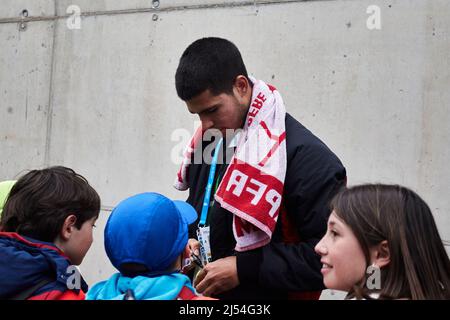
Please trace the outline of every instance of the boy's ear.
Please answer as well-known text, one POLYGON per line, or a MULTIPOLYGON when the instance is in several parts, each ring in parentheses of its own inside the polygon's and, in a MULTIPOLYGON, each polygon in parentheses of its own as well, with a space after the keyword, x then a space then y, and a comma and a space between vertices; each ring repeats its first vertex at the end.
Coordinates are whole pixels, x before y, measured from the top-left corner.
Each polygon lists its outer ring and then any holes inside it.
POLYGON ((77 221, 77 219, 75 215, 71 215, 67 216, 63 224, 63 226, 60 233, 62 240, 66 240, 70 239, 71 236, 75 227, 75 225, 77 221))
POLYGON ((381 268, 389 264, 390 262, 390 252, 387 240, 384 240, 378 244, 371 249, 372 263, 381 268))

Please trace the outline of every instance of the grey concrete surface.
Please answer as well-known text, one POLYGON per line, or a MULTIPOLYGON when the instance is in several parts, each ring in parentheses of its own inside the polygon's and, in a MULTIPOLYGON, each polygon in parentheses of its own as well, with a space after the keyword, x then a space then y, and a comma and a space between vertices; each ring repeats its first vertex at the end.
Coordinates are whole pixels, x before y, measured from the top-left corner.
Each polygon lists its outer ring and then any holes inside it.
POLYGON ((270 1, 160 1, 159 8, 152 8, 152 1, 24 0, 2 0, 0 6, 0 180, 14 178, 23 170, 57 164, 68 165, 86 176, 101 195, 104 208, 95 231, 95 243, 80 268, 89 284, 106 278, 115 271, 104 254, 102 233, 110 208, 129 195, 146 191, 157 191, 182 200, 187 196, 173 189, 172 184, 178 165, 171 156, 183 140, 179 131, 193 133, 195 119, 176 96, 174 76, 178 60, 185 47, 199 37, 218 36, 230 39, 239 47, 250 73, 275 85, 283 95, 288 111, 326 142, 346 165, 350 185, 366 182, 400 183, 416 190, 430 204, 443 238, 450 240, 450 147, 450 40, 450 2, 446 0, 416 0, 270 1), (369 5, 377 5, 381 11, 381 30, 369 30, 366 25, 369 5), (74 4, 81 8, 81 29, 68 29, 66 8, 74 4), (23 9, 28 10, 30 20, 22 32, 19 27, 23 9))

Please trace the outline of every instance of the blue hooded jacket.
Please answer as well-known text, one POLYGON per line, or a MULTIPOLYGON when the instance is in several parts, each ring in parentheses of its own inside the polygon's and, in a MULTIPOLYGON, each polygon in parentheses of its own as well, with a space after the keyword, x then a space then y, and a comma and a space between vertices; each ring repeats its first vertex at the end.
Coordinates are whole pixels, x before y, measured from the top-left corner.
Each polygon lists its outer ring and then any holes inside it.
POLYGON ((123 300, 126 292, 129 288, 133 291, 136 300, 176 300, 184 286, 190 289, 195 295, 195 290, 191 287, 190 279, 185 275, 178 273, 174 273, 153 277, 137 276, 132 278, 124 276, 120 273, 116 273, 107 280, 98 283, 89 290, 86 296, 86 300, 123 300))
POLYGON ((136 300, 176 300, 184 286, 190 289, 195 295, 195 290, 192 288, 190 279, 186 276, 180 273, 174 273, 153 277, 138 276, 131 278, 125 276, 119 273, 116 273, 107 280, 98 283, 89 290, 86 296, 86 300, 123 300, 128 289, 132 289, 136 300))
MULTIPOLYGON (((67 268, 72 265, 69 260, 54 244, 35 240, 15 233, 5 232, 0 232, 0 299, 8 299, 36 285, 45 279, 50 279, 48 283, 44 285, 33 293, 33 296, 52 297, 57 297, 68 291, 73 291, 78 294, 80 290, 69 290, 67 284, 71 282, 71 278, 74 274, 72 270, 67 268)), ((81 289, 86 292, 88 288, 81 275, 80 280, 81 289)))

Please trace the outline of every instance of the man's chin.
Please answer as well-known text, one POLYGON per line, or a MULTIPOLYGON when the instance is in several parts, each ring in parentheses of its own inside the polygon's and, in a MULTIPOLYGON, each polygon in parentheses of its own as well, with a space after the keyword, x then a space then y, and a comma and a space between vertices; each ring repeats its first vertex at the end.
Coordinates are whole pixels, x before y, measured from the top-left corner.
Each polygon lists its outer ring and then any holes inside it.
POLYGON ((236 133, 242 129, 223 128, 211 128, 207 130, 212 130, 211 134, 215 136, 220 132, 222 138, 233 138, 236 133))

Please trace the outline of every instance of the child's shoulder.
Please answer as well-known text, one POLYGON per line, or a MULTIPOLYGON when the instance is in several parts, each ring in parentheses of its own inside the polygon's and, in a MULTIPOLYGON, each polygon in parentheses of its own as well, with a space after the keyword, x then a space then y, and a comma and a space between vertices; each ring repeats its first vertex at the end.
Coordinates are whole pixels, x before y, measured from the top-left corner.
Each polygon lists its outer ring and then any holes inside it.
POLYGON ((81 290, 78 291, 78 293, 72 290, 68 290, 64 291, 53 290, 53 291, 44 292, 44 293, 34 296, 33 296, 27 300, 85 300, 85 293, 81 290))
POLYGON ((217 299, 200 295, 199 295, 192 291, 189 287, 185 286, 181 289, 181 290, 178 296, 177 300, 217 300, 217 299))

